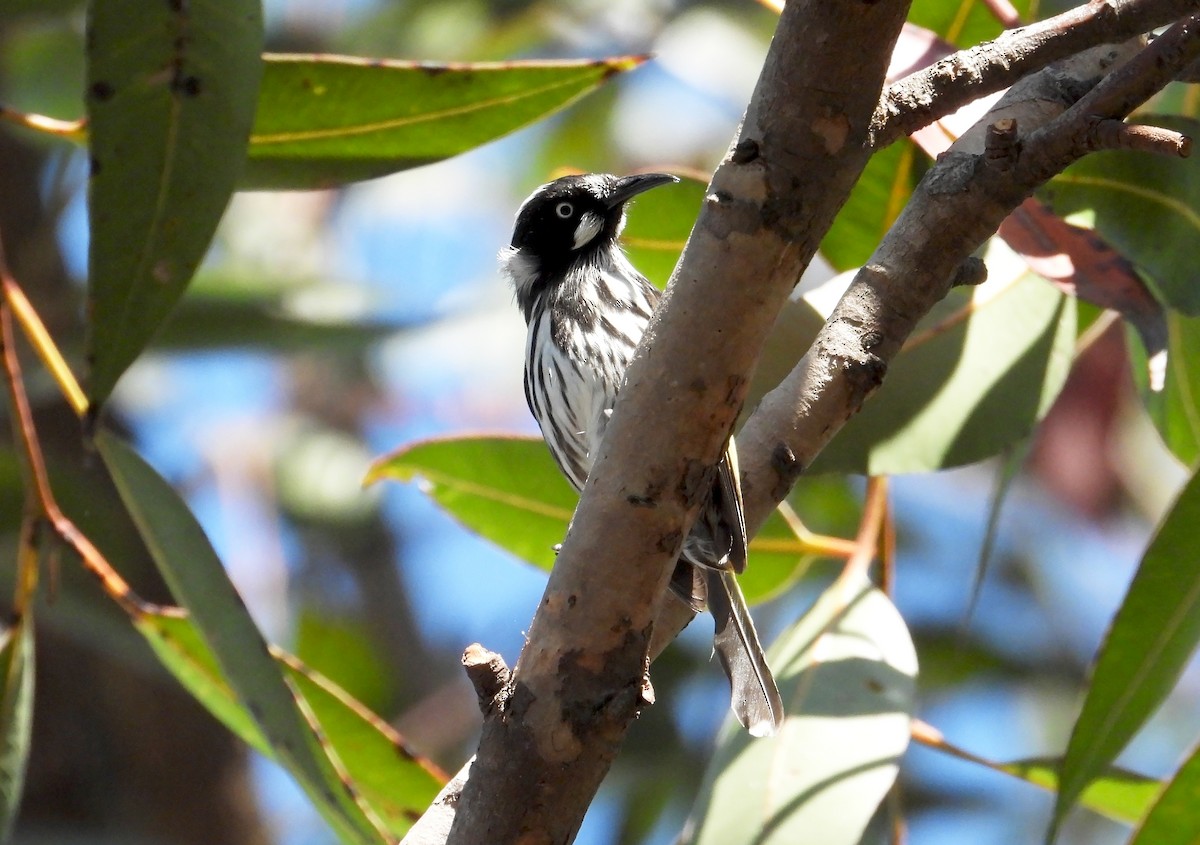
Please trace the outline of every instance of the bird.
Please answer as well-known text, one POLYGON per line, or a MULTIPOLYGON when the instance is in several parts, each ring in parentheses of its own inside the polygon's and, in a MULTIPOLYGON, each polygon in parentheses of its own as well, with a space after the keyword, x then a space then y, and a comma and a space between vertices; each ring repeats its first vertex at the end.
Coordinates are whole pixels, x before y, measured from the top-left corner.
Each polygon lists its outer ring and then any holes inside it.
MULTIPOLYGON (((577 492, 582 490, 597 455, 627 367, 662 295, 631 263, 619 243, 629 201, 652 188, 680 181, 668 173, 644 173, 620 177, 608 174, 567 175, 540 186, 518 208, 511 242, 498 256, 501 270, 512 286, 527 327, 524 376, 525 399, 560 470, 577 492)), ((709 496, 683 546, 671 578, 671 593, 698 612, 707 608, 714 618, 714 649, 731 683, 731 711, 753 736, 774 735, 784 719, 781 698, 735 575, 745 569, 747 541, 734 441, 730 437, 709 496)))

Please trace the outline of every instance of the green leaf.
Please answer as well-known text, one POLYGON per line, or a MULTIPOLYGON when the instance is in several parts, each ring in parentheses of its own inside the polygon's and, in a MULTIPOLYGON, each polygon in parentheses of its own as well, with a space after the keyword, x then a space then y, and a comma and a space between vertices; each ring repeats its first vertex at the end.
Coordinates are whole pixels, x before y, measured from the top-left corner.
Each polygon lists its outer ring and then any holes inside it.
MULTIPOLYGON (((562 542, 579 497, 560 474, 541 438, 498 436, 490 437, 453 437, 414 443, 375 461, 366 478, 369 484, 384 478, 417 483, 436 503, 467 528, 531 564, 548 571, 555 560, 554 546, 562 542)), ((812 556, 798 544, 781 517, 774 515, 750 544, 750 565, 739 581, 748 600, 761 600, 792 583, 812 556)))
POLYGON ((344 764, 350 781, 366 804, 379 816, 388 832, 402 836, 423 813, 436 796, 446 779, 445 775, 409 750, 394 729, 327 679, 289 655, 276 654, 287 669, 289 680, 310 705, 322 729, 344 764))
POLYGON ((148 612, 134 619, 135 626, 151 647, 161 663, 169 670, 188 692, 238 737, 267 757, 275 758, 275 753, 252 717, 229 684, 202 634, 182 609, 176 612, 164 608, 156 612, 148 612))
POLYGON ((262 38, 261 8, 258 0, 191 0, 187 3, 95 0, 89 6, 87 49, 87 106, 91 167, 88 196, 90 220, 88 316, 89 392, 93 404, 103 403, 126 368, 134 361, 178 301, 206 250, 241 171, 257 96, 262 38))
POLYGON ((920 175, 917 171, 918 162, 923 165, 923 157, 919 157, 916 145, 908 139, 902 139, 873 155, 822 242, 820 252, 838 272, 858 267, 866 263, 910 197, 920 175))
MULTIPOLYGON (((326 678, 307 667, 291 655, 271 649, 279 670, 285 674, 311 711, 327 744, 334 749, 350 780, 368 806, 383 819, 389 834, 400 838, 434 798, 444 777, 405 746, 403 740, 391 727, 326 678)), ((274 760, 279 758, 227 682, 201 634, 186 615, 164 612, 144 614, 134 622, 161 660, 190 693, 245 742, 274 760)))
POLYGON ((1196 796, 1200 794, 1200 747, 1192 753, 1158 795, 1149 812, 1137 827, 1129 845, 1192 845, 1200 840, 1200 810, 1197 806, 1196 796))
MULTIPOLYGON (((1143 817, 1162 785, 1158 780, 1114 767, 1110 767, 1090 783, 1078 800, 1081 805, 1114 820, 1130 823, 1136 822, 1143 817)), ((1042 758, 1016 761, 998 765, 1000 770, 1034 785, 1050 791, 1056 791, 1058 787, 1058 775, 1061 758, 1042 758)))
POLYGON ((562 476, 540 438, 492 437, 438 439, 414 443, 374 462, 366 478, 367 484, 386 478, 402 481, 417 481, 423 491, 464 526, 547 572, 555 560, 554 546, 562 542, 579 497, 562 476))
MULTIPOLYGON (((930 471, 970 463, 992 456, 1029 433, 1036 421, 1045 414, 1064 383, 1073 355, 1075 336, 1074 302, 1039 278, 1010 268, 1007 250, 994 241, 988 264, 994 279, 976 288, 954 290, 924 319, 889 368, 882 386, 815 460, 811 472, 849 472, 885 475, 930 471)), ((817 309, 825 314, 832 306, 832 292, 817 291, 805 298, 828 303, 817 309)))
POLYGON ((248 164, 241 188, 308 189, 371 178, 426 164, 465 152, 555 112, 599 86, 613 75, 639 66, 646 58, 631 56, 582 61, 547 61, 448 65, 333 56, 267 55, 265 61, 261 95, 250 143, 248 164))
POLYGON ((1167 447, 1184 465, 1193 466, 1200 457, 1200 318, 1188 317, 1176 311, 1168 311, 1166 315, 1167 335, 1167 357, 1164 383, 1161 392, 1143 392, 1150 414, 1167 447))
POLYGON ((23 790, 30 749, 34 695, 34 642, 32 613, 28 610, 4 633, 0 648, 0 841, 7 842, 17 816, 23 790))
POLYGON ((769 658, 779 680, 787 716, 777 736, 755 740, 728 720, 692 817, 696 833, 687 841, 701 845, 775 845, 813 841, 813 831, 819 831, 821 845, 856 845, 894 781, 910 735, 910 723, 915 701, 917 660, 907 628, 888 598, 864 579, 852 577, 837 580, 806 615, 771 648, 769 658))
POLYGON ((1188 563, 1195 559, 1195 526, 1200 523, 1200 475, 1193 475, 1158 531, 1142 561, 1100 649, 1081 711, 1070 737, 1061 772, 1061 785, 1050 830, 1051 839, 1063 818, 1087 784, 1104 770, 1158 707, 1171 690, 1200 641, 1200 569, 1188 563))
MULTIPOLYGON (((968 47, 996 37, 1003 31, 1003 26, 983 0, 958 0, 951 2, 944 0, 915 0, 909 11, 908 22, 930 30, 959 47, 968 47)), ((1015 5, 1019 13, 1026 19, 1030 4, 1027 0, 1018 0, 1015 5)))
POLYGON ((370 817, 358 803, 354 791, 342 780, 342 765, 321 742, 310 712, 274 663, 267 646, 199 525, 177 493, 135 451, 107 432, 101 430, 94 442, 155 562, 176 599, 185 606, 233 691, 251 714, 278 761, 291 772, 321 812, 347 842, 371 843, 385 841, 378 819, 370 817))
MULTIPOLYGON (((1133 151, 1107 151, 1088 155, 1051 181, 1041 194, 1056 212, 1078 225, 1096 229, 1108 242, 1146 274, 1159 296, 1169 305, 1193 316, 1200 315, 1200 288, 1195 283, 1194 260, 1189 246, 1200 240, 1200 170, 1188 159, 1133 151)), ((1200 122, 1183 116, 1139 116, 1139 122, 1155 124, 1194 137, 1200 133, 1200 122)))
POLYGON ((640 271, 658 288, 664 288, 678 260, 684 245, 699 214, 707 186, 705 182, 684 176, 678 184, 664 186, 640 195, 630 206, 627 225, 622 235, 622 243, 633 265, 640 271))
POLYGON ((317 671, 375 712, 389 712, 392 707, 397 680, 389 664, 381 657, 371 632, 370 621, 359 614, 349 615, 332 611, 319 600, 315 605, 307 603, 298 612, 294 648, 297 656, 310 668, 317 671))

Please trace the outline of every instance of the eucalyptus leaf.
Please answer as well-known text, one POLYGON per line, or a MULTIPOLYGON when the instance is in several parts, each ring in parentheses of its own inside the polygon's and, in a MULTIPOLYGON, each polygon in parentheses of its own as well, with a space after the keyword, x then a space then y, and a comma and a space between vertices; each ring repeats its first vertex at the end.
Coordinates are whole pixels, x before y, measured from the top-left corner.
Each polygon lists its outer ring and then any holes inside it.
POLYGON ((1178 679, 1200 642, 1200 569, 1193 566, 1196 525, 1200 523, 1200 475, 1193 475, 1157 531, 1099 650, 1081 711, 1072 731, 1062 765, 1059 790, 1049 834, 1052 840, 1063 818, 1089 783, 1100 775, 1161 704, 1178 679))
POLYGON ((7 841, 17 816, 23 791, 30 750, 33 715, 34 691, 34 636, 32 611, 28 609, 4 634, 0 646, 0 841, 7 841))
POLYGON ((174 597, 184 605, 227 682, 256 723, 276 759, 290 771, 328 821, 347 842, 383 843, 382 822, 360 804, 359 798, 344 780, 342 763, 320 737, 312 713, 280 671, 242 601, 199 525, 177 493, 128 446, 103 429, 96 437, 95 444, 127 508, 174 597))
MULTIPOLYGON (((1144 816, 1162 787, 1158 780, 1114 767, 1110 767, 1088 785, 1079 799, 1080 805, 1109 818, 1126 823, 1135 823, 1144 816)), ((1037 758, 1000 764, 999 768, 1006 773, 1049 791, 1057 791, 1061 758, 1037 758)))
POLYGON ((88 263, 88 316, 89 396, 94 406, 102 403, 175 306, 207 249, 241 171, 258 93, 262 42, 261 4, 255 0, 192 0, 186 3, 145 3, 138 0, 94 0, 88 6, 86 97, 91 168, 88 197, 90 232, 88 263))
POLYGON ((727 719, 683 842, 693 845, 781 845, 818 840, 824 845, 858 845, 895 778, 910 735, 910 723, 915 701, 917 659, 907 627, 888 598, 860 576, 848 575, 836 581, 793 628, 783 634, 768 653, 784 699, 786 720, 775 737, 755 739, 727 719))
POLYGON ((1197 805, 1196 797, 1200 792, 1200 749, 1195 748, 1157 796, 1149 811, 1137 827, 1129 845, 1192 845, 1200 839, 1200 809, 1197 805))
MULTIPOLYGON (((878 475, 925 472, 974 462, 997 454, 1026 435, 1049 408, 1066 379, 1075 347, 1075 302, 1038 277, 1012 270, 1013 255, 995 242, 989 255, 990 281, 972 289, 955 289, 924 318, 889 367, 884 383, 813 462, 811 472, 850 472, 878 475)), ((817 290, 806 297, 821 315, 830 312, 837 293, 834 280, 826 290, 817 290)))
MULTIPOLYGON (((939 36, 959 47, 969 47, 997 37, 1005 27, 988 4, 979 0, 916 0, 909 9, 908 22, 933 31, 939 36)), ((1022 18, 1027 20, 1030 7, 1030 0, 1018 0, 1011 4, 1022 18)))
POLYGON ((1176 311, 1168 311, 1166 315, 1167 341, 1167 356, 1162 391, 1143 391, 1149 412, 1165 444, 1184 465, 1193 466, 1200 457, 1200 318, 1187 316, 1176 311))
POLYGON ((614 75, 638 67, 646 58, 633 56, 577 61, 533 61, 484 64, 440 64, 335 56, 268 54, 265 59, 262 87, 249 148, 248 163, 239 187, 246 189, 313 189, 376 177, 448 158, 472 149, 555 112, 600 86, 614 75))
MULTIPOLYGON (((389 725, 319 673, 314 672, 292 656, 272 648, 279 670, 285 673, 314 716, 324 738, 344 765, 347 775, 362 798, 385 823, 388 834, 401 837, 436 794, 444 777, 433 765, 413 754, 389 725)), ((165 610, 141 616, 134 622, 162 662, 200 703, 250 746, 271 758, 279 757, 230 686, 200 632, 185 614, 165 610)))
MULTIPOLYGON (((1200 286, 1196 286, 1193 246, 1200 238, 1200 170, 1189 158, 1130 151, 1103 151, 1086 156, 1052 180, 1041 193, 1056 212, 1078 225, 1096 229, 1104 239, 1146 274, 1157 294, 1168 305, 1192 316, 1200 315, 1200 286)), ((1158 125, 1195 138, 1200 132, 1200 120, 1172 115, 1139 115, 1139 123, 1158 125)))
POLYGON ((699 214, 707 186, 705 182, 684 175, 679 183, 660 187, 640 195, 630 205, 627 225, 622 235, 622 244, 634 266, 658 288, 664 288, 679 259, 684 245, 699 214))
POLYGON ((924 161, 913 141, 902 139, 873 155, 821 243, 821 255, 839 272, 850 270, 867 262, 907 202, 919 178, 924 161))
MULTIPOLYGON (((375 461, 365 480, 370 483, 385 479, 417 483, 434 501, 464 526, 529 563, 548 571, 555 560, 554 548, 564 537, 579 497, 562 477, 541 438, 495 436, 487 437, 452 437, 413 443, 375 461)), ((750 544, 750 564, 740 581, 748 601, 762 600, 794 581, 812 555, 798 543, 777 513, 766 524, 750 544)))

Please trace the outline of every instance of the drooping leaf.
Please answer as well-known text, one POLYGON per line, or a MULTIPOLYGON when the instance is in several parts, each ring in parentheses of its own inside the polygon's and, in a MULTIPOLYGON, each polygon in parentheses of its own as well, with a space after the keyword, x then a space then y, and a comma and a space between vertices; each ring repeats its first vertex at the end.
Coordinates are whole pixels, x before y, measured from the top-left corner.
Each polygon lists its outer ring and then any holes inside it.
MULTIPOLYGON (((435 796, 444 777, 405 746, 401 737, 388 725, 323 676, 310 670, 291 655, 272 649, 273 656, 313 714, 327 743, 334 749, 363 800, 383 820, 389 833, 401 837, 435 796)), ((186 615, 163 612, 146 614, 134 621, 163 663, 188 690, 234 733, 266 756, 279 758, 229 685, 204 639, 186 615)))
POLYGON ((1063 760, 1059 793, 1051 826, 1051 837, 1088 782, 1100 774, 1149 718, 1171 690, 1200 641, 1200 568, 1186 564, 1194 559, 1195 532, 1200 516, 1200 475, 1193 475, 1159 528, 1144 557, 1098 653, 1091 681, 1063 760))
POLYGON ((199 525, 177 493, 132 449, 104 430, 97 435, 95 443, 124 503, 173 595, 187 610, 231 688, 250 713, 277 760, 291 772, 326 819, 348 841, 366 843, 385 841, 379 820, 362 807, 355 792, 344 782, 342 763, 317 734, 311 713, 279 670, 250 615, 199 525))
POLYGON ((857 845, 880 803, 892 785, 908 742, 915 694, 916 656, 906 627, 888 597, 865 581, 851 577, 835 582, 793 629, 784 633, 768 655, 780 684, 787 718, 776 737, 755 740, 731 722, 726 724, 692 816, 693 845, 774 845, 812 841, 816 830, 822 845, 857 845))
POLYGON ((1184 465, 1192 466, 1200 456, 1200 318, 1187 316, 1170 310, 1166 315, 1167 357, 1162 391, 1143 391, 1150 414, 1165 444, 1184 465))
POLYGON ((24 786, 31 739, 34 691, 34 642, 32 609, 27 607, 26 612, 4 633, 0 645, 0 841, 7 841, 17 815, 24 786))
POLYGON ((1136 328, 1147 352, 1153 356, 1165 347, 1167 331, 1165 310, 1130 263, 1093 231, 1068 224, 1035 198, 1029 198, 1002 222, 998 233, 1012 249, 1019 253, 1032 270, 1073 296, 1101 307, 1114 309, 1136 328))
MULTIPOLYGON (((1191 246, 1200 238, 1200 171, 1190 159, 1132 151, 1107 151, 1088 155, 1059 175, 1040 193, 1057 213, 1078 225, 1096 229, 1119 252, 1147 274, 1161 300, 1191 316, 1200 315, 1200 287, 1196 286, 1191 246)), ((1190 118, 1163 115, 1138 117, 1142 123, 1151 123, 1195 137, 1200 131, 1200 122, 1190 118)))
MULTIPOLYGON (((899 355, 891 363, 883 385, 815 460, 812 472, 849 472, 883 475, 930 471, 980 460, 993 455, 1027 434, 1057 396, 1069 369, 1075 337, 1074 302, 1043 281, 1022 271, 1011 254, 994 243, 989 252, 990 281, 969 290, 953 290, 919 325, 899 355)), ((806 298, 823 314, 833 307, 836 279, 829 289, 815 291, 806 298)), ((772 365, 782 371, 795 359, 772 365)), ((804 351, 798 341, 790 348, 804 351)))
POLYGON ((90 219, 88 315, 89 395, 94 405, 104 402, 122 373, 140 353, 178 301, 205 252, 239 176, 255 108, 261 67, 262 21, 258 0, 196 0, 145 4, 139 0, 96 0, 89 4, 87 48, 87 106, 91 168, 88 199, 90 219))
POLYGON ((289 680, 311 707, 318 722, 345 765, 347 774, 365 803, 384 823, 385 829, 392 834, 403 834, 419 818, 435 797, 447 778, 430 763, 416 756, 388 724, 318 673, 305 667, 290 655, 276 653, 277 657, 286 668, 289 680))
POLYGON ((306 600, 298 613, 294 647, 296 655, 307 666, 320 673, 375 712, 388 712, 398 684, 387 662, 379 652, 376 641, 371 634, 370 621, 357 614, 351 615, 332 612, 318 601, 315 605, 306 600))
MULTIPOLYGON (((559 472, 540 438, 496 436, 492 437, 454 437, 414 443, 375 461, 366 479, 369 483, 385 478, 401 481, 416 481, 434 501, 466 527, 539 568, 550 570, 555 558, 554 546, 562 541, 579 498, 559 472)), ((782 518, 772 517, 750 544, 750 566, 740 580, 748 601, 763 599, 794 579, 811 557, 788 530, 782 518)))
POLYGON ((240 185, 244 188, 299 189, 319 188, 375 177, 426 164, 468 151, 565 107, 616 74, 638 67, 646 58, 631 56, 582 61, 538 61, 467 65, 450 65, 347 57, 274 54, 265 57, 262 91, 250 143, 248 164, 240 185))
POLYGON ((1141 821, 1130 841, 1130 845, 1192 845, 1200 839, 1200 809, 1197 805, 1196 797, 1200 792, 1200 749, 1194 749, 1188 758, 1156 797, 1149 811, 1141 821))

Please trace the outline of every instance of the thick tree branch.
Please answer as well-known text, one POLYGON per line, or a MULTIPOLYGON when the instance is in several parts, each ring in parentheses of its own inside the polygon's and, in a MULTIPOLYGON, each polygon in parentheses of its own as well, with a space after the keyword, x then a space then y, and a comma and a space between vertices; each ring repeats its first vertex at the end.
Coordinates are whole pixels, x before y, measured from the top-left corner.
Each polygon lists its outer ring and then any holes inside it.
POLYGON ((507 706, 486 720, 480 747, 448 841, 569 843, 640 706, 648 643, 669 573, 685 534, 710 485, 713 467, 739 412, 763 340, 776 315, 868 159, 867 130, 881 90, 889 55, 908 9, 905 1, 793 0, 785 9, 736 144, 716 175, 667 295, 633 362, 598 457, 514 673, 507 706), (845 61, 847 44, 876 45, 854 62, 845 61))
MULTIPOLYGON (((671 285, 632 366, 594 469, 510 682, 487 716, 477 759, 446 791, 406 841, 569 843, 640 705, 646 653, 669 570, 710 481, 712 466, 737 416, 766 332, 870 154, 869 128, 886 68, 886 48, 846 62, 845 44, 893 44, 907 8, 901 0, 847 3, 843 0, 794 0, 788 4, 739 135, 717 173, 671 285)), ((928 171, 909 205, 792 374, 764 399, 739 438, 749 526, 758 527, 819 451, 880 381, 908 332, 953 283, 979 277, 967 257, 1036 186, 1089 149, 1085 122, 1123 116, 1115 110, 1077 114, 1067 107, 1103 73, 1099 61, 1126 60, 1138 47, 1131 45, 1048 71, 1014 88, 988 118, 928 171), (987 161, 983 134, 997 120, 1013 120, 1015 136, 1001 166, 987 161), (1076 80, 1071 96, 1060 91, 1064 78, 1076 80)), ((1135 31, 1155 25, 1162 0, 1130 0, 1113 6, 1143 10, 1135 31)), ((1125 88, 1149 85, 1143 70, 1125 88)), ((1191 60, 1182 49, 1169 73, 1191 60)))
POLYGON ((1038 186, 1096 147, 1096 120, 1119 120, 1166 84, 1184 66, 1200 55, 1199 16, 1180 21, 1145 50, 1137 39, 1115 47, 1096 47, 1020 82, 927 172, 905 209, 867 264, 861 269, 812 346, 789 376, 766 396, 739 436, 748 529, 759 527, 795 479, 858 408, 918 320, 944 295, 960 266, 1038 186), (1003 142, 1012 154, 997 158, 988 154, 989 134, 994 152, 997 125, 1003 134, 1020 131, 1020 137, 1003 142))
POLYGON ((1053 62, 1059 61, 1097 44, 1118 43, 1170 23, 1196 10, 1196 0, 1102 0, 1079 6, 1041 22, 1005 32, 995 40, 953 54, 886 87, 873 126, 873 146, 880 148, 953 112, 976 99, 1001 90, 1053 62))

